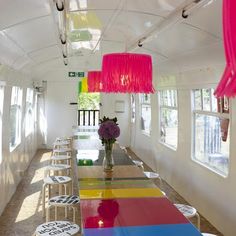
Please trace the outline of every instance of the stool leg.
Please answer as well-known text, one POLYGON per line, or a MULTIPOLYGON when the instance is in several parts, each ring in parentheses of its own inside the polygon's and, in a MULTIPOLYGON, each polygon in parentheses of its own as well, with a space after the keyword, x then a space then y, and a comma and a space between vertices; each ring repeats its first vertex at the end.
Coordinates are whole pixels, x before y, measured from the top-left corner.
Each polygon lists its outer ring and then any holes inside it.
POLYGON ((45 193, 47 184, 43 184, 42 191, 42 208, 43 218, 45 215, 45 196, 46 198, 45 193))
POLYGON ((200 217, 198 213, 196 213, 197 221, 197 226, 200 232, 200 217))
POLYGON ((49 183, 48 188, 48 199, 52 198, 51 197, 51 185, 49 183))
POLYGON ((55 207, 55 222, 57 220, 58 216, 58 209, 56 205, 55 207))
POLYGON ((59 184, 59 195, 62 195, 62 186, 63 185, 59 184))
POLYGON ((68 209, 66 205, 65 207, 65 217, 67 220, 68 216, 68 209))
POLYGON ((50 212, 51 206, 49 205, 46 212, 46 222, 49 222, 50 220, 50 212))
POLYGON ((76 208, 74 207, 72 207, 73 211, 73 222, 76 223, 75 220, 76 222, 76 208))

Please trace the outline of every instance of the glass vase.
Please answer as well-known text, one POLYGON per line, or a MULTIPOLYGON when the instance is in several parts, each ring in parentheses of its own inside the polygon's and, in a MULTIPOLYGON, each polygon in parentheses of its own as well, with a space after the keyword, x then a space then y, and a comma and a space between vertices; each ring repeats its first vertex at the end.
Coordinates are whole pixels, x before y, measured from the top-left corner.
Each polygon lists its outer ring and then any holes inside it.
POLYGON ((112 153, 113 149, 113 143, 105 143, 105 153, 103 161, 103 168, 104 172, 109 172, 113 171, 114 166, 113 151, 112 153))

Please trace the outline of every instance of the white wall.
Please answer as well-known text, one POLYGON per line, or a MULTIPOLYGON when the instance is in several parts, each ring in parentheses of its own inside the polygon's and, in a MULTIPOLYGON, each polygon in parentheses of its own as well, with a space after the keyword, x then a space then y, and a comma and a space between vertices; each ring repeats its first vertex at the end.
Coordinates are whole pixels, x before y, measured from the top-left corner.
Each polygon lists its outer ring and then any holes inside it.
POLYGON ((45 101, 45 109, 42 101, 41 106, 41 111, 45 110, 46 128, 47 126, 46 132, 46 136, 44 142, 47 148, 52 148, 53 143, 57 137, 72 136, 72 126, 77 124, 77 114, 78 106, 68 104, 71 102, 77 102, 77 89, 78 79, 67 78, 67 73, 63 71, 52 71, 42 79, 47 82, 46 90, 44 95, 45 101))
POLYGON ((32 83, 29 77, 4 66, 1 66, 0 71, 0 81, 5 81, 6 85, 4 89, 4 101, 2 122, 2 161, 0 161, 0 188, 1 192, 0 197, 0 214, 2 213, 7 203, 8 203, 15 191, 17 186, 21 179, 22 175, 27 168, 31 160, 35 153, 37 148, 36 135, 36 128, 29 136, 25 137, 24 120, 25 109, 24 105, 25 105, 26 87, 32 87, 32 83), (23 96, 22 119, 22 123, 21 142, 11 153, 9 149, 10 131, 10 114, 11 92, 12 86, 16 86, 23 88, 23 96))
POLYGON ((101 96, 101 104, 102 102, 101 111, 101 117, 106 116, 110 118, 112 118, 117 117, 119 126, 120 128, 120 135, 117 139, 122 146, 130 146, 130 98, 128 94, 122 94, 106 93, 102 93, 101 96), (115 105, 116 101, 124 101, 124 112, 116 112, 115 109, 115 105))
MULTIPOLYGON (((236 149, 232 147, 236 146, 236 100, 232 100, 232 107, 230 134, 230 165, 229 176, 226 178, 220 176, 191 160, 191 141, 192 133, 191 124, 192 120, 191 109, 191 89, 202 87, 215 87, 222 74, 223 69, 222 65, 217 67, 195 70, 167 76, 158 77, 158 89, 169 88, 178 88, 178 111, 179 125, 178 130, 179 134, 178 139, 178 147, 176 151, 172 150, 158 142, 159 135, 158 103, 157 94, 152 95, 152 132, 150 137, 144 136, 137 124, 136 133, 132 132, 132 149, 149 165, 160 173, 162 178, 166 180, 170 185, 197 209, 202 214, 226 236, 236 236, 236 230, 235 226, 236 220, 236 192, 235 188, 236 176, 236 149)), ((136 118, 136 122, 139 122, 140 117, 137 109, 136 118)))

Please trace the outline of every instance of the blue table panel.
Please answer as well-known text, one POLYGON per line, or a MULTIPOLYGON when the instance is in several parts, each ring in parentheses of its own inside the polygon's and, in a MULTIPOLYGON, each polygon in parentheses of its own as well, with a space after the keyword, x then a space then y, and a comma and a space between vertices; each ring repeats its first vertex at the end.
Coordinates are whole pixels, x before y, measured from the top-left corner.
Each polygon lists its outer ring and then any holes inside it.
POLYGON ((123 227, 104 228, 90 229, 84 229, 83 231, 83 235, 86 236, 146 236, 144 235, 151 236, 202 236, 202 235, 192 224, 188 223, 186 224, 177 224, 165 225, 145 226, 123 227))

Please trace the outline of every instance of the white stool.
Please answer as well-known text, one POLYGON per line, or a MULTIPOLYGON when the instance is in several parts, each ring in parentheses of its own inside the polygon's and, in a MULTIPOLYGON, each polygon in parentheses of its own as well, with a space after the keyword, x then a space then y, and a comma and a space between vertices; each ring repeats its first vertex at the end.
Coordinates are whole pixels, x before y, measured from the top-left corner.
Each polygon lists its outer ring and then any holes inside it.
POLYGON ((58 155, 54 156, 51 156, 50 160, 52 164, 57 164, 58 162, 60 163, 64 161, 66 161, 67 165, 73 166, 72 165, 72 156, 64 155, 58 155))
POLYGON ((127 151, 126 147, 122 146, 119 147, 122 149, 126 154, 127 152, 127 151))
POLYGON ((200 217, 195 208, 191 206, 183 204, 174 204, 177 208, 185 217, 189 219, 195 217, 196 215, 197 219, 197 226, 200 231, 200 217))
POLYGON ((218 235, 207 233, 202 233, 203 236, 216 236, 218 235))
POLYGON ((66 196, 67 192, 67 184, 68 186, 69 194, 72 194, 72 180, 70 177, 64 176, 47 176, 49 177, 45 177, 43 181, 44 181, 44 183, 42 189, 42 206, 43 216, 45 216, 45 209, 46 193, 46 189, 48 186, 48 199, 50 199, 51 195, 51 186, 59 186, 59 195, 62 195, 62 186, 64 186, 64 193, 66 196))
POLYGON ((36 230, 34 234, 36 236, 46 236, 55 235, 60 236, 75 235, 79 232, 80 228, 77 224, 72 223, 68 221, 52 221, 39 225, 36 229, 36 230))
POLYGON ((73 222, 75 222, 76 218, 75 220, 76 215, 76 211, 80 202, 80 200, 78 196, 74 195, 61 195, 49 199, 49 205, 47 209, 46 219, 47 223, 50 219, 50 208, 53 207, 55 208, 55 220, 57 220, 58 214, 57 208, 60 207, 64 207, 65 209, 65 216, 67 219, 67 209, 68 207, 72 207, 73 211, 73 222))
POLYGON ((57 148, 53 149, 53 155, 60 155, 65 154, 72 155, 72 149, 70 148, 57 148))
POLYGON ((144 169, 143 164, 143 162, 138 160, 132 160, 132 161, 136 166, 141 168, 144 169))
POLYGON ((71 142, 66 140, 61 140, 63 141, 55 141, 53 144, 53 148, 55 149, 59 148, 57 149, 66 148, 71 148, 71 142))
POLYGON ((58 175, 62 175, 61 173, 65 171, 69 171, 69 176, 73 177, 72 176, 72 173, 71 166, 66 164, 53 164, 49 165, 45 167, 44 176, 45 178, 48 174, 50 176, 52 170, 54 176, 55 174, 55 173, 59 172, 60 174, 58 175))

